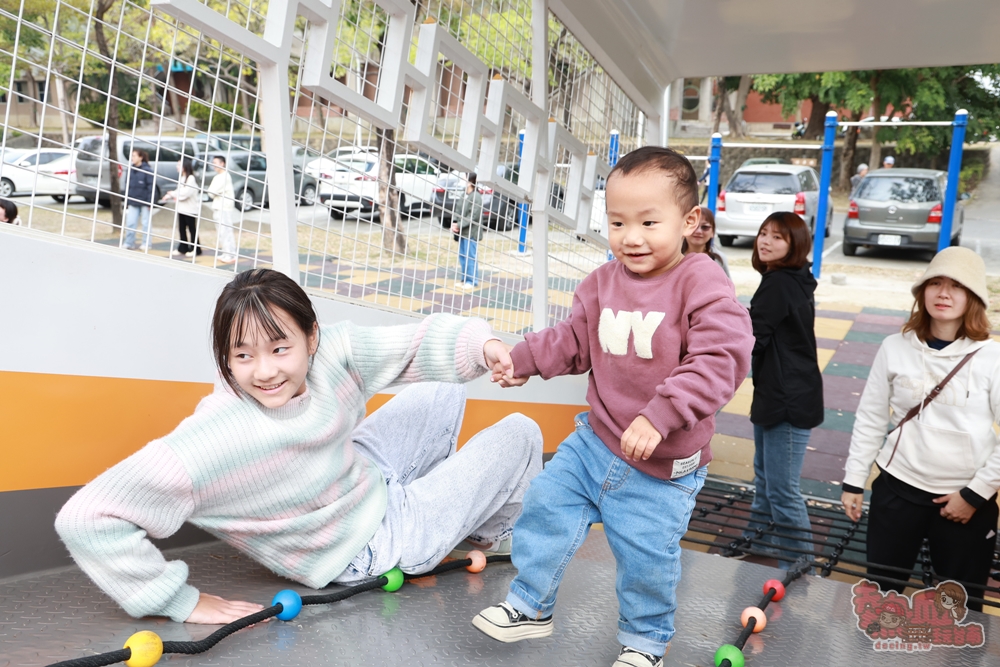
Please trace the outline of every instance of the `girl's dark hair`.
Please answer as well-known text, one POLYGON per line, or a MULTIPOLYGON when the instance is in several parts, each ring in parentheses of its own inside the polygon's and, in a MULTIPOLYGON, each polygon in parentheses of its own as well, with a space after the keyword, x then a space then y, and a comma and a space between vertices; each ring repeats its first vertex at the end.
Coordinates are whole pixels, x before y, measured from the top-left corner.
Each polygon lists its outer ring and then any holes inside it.
POLYGON ((0 199, 0 206, 4 211, 6 222, 13 223, 18 215, 18 208, 12 201, 5 199, 0 199))
POLYGON ((766 226, 773 224, 779 233, 789 244, 789 252, 783 259, 766 263, 760 260, 755 239, 752 257, 752 267, 762 274, 776 269, 785 268, 801 269, 806 263, 812 240, 809 228, 800 216, 791 212, 783 211, 773 213, 766 218, 759 229, 757 236, 763 231, 766 226))
POLYGON ((193 162, 191 158, 184 155, 181 159, 181 178, 182 180, 189 176, 193 176, 194 172, 193 162))
MULTIPOLYGON (((957 338, 968 338, 975 341, 987 340, 990 336, 990 323, 985 304, 972 292, 966 286, 961 285, 967 296, 967 306, 960 326, 957 332, 957 338)), ((902 328, 903 334, 912 330, 922 343, 933 338, 931 331, 932 318, 927 310, 925 302, 925 291, 929 281, 925 281, 918 289, 909 319, 902 328)))
POLYGON ((222 378, 237 395, 243 395, 229 366, 229 352, 232 347, 243 342, 251 333, 264 336, 271 340, 279 340, 288 337, 275 317, 274 309, 279 309, 287 313, 308 338, 317 324, 317 317, 310 299, 299 285, 283 273, 269 269, 254 269, 239 274, 224 287, 217 301, 212 322, 212 338, 214 358, 222 378))
POLYGON ((141 162, 146 163, 150 160, 147 152, 145 150, 137 148, 133 148, 133 152, 140 156, 141 162))
POLYGON ((470 184, 475 185, 476 185, 477 181, 477 174, 475 172, 469 173, 467 180, 470 184))
MULTIPOLYGON (((701 206, 701 222, 707 222, 711 225, 713 235, 706 245, 704 253, 709 255, 716 263, 721 263, 721 257, 714 249, 715 240, 716 224, 714 215, 711 210, 705 206, 701 206)), ((687 254, 689 251, 689 244, 686 236, 682 242, 682 254, 687 254)))

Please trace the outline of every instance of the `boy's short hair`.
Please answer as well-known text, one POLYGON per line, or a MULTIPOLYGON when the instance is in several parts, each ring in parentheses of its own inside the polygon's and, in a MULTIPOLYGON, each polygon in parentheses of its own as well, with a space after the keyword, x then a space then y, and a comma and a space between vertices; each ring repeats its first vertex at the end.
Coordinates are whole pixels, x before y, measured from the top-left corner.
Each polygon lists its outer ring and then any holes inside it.
POLYGON ((218 160, 221 164, 222 168, 227 166, 227 161, 224 155, 215 154, 217 155, 213 155, 212 159, 213 161, 218 160))
POLYGON ((684 214, 698 205, 698 195, 697 176, 691 164, 687 158, 673 149, 657 146, 644 146, 628 153, 621 158, 609 174, 608 180, 619 173, 624 176, 645 171, 662 171, 672 178, 675 184, 674 195, 675 202, 684 214))

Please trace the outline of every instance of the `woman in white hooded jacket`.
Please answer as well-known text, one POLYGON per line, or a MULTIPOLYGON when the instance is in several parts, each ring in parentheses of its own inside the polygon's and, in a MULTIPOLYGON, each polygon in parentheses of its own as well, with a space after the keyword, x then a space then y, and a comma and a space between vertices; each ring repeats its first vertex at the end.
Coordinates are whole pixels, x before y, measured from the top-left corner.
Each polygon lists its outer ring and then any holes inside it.
MULTIPOLYGON (((867 561, 898 568, 912 569, 924 537, 929 539, 931 561, 938 576, 971 583, 969 594, 981 598, 992 565, 998 517, 997 490, 1000 485, 1000 449, 994 427, 1000 412, 1000 345, 990 339, 986 311, 989 300, 983 259, 967 248, 952 247, 937 254, 912 290, 916 300, 903 332, 886 337, 876 357, 858 408, 845 472, 842 500, 848 518, 860 520, 864 487, 874 461, 880 471, 873 483, 867 537, 867 561), (911 409, 920 405, 936 386, 971 353, 975 353, 948 382, 941 392, 901 427, 897 427, 911 409)), ((885 588, 903 591, 903 586, 879 578, 907 579, 906 574, 870 566, 867 572, 885 588)), ((981 610, 981 604, 970 602, 969 609, 981 610)))

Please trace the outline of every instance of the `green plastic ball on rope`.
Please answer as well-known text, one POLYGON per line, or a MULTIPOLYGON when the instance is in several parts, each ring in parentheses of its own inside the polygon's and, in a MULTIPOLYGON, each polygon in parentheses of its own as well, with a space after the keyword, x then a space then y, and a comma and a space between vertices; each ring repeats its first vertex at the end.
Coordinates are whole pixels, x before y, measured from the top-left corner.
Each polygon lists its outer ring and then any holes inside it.
POLYGON ((726 644, 719 647, 714 657, 714 663, 716 667, 721 667, 723 660, 729 659, 731 667, 744 667, 745 659, 741 650, 734 645, 730 644, 726 644))
POLYGON ((394 592, 400 589, 404 582, 404 573, 397 567, 396 567, 381 575, 387 578, 388 582, 382 587, 384 591, 394 592))

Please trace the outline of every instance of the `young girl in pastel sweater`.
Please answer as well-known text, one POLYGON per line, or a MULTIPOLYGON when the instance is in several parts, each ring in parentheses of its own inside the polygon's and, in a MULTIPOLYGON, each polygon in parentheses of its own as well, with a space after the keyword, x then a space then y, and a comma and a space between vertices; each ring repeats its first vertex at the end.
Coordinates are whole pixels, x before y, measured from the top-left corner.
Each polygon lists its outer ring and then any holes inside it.
POLYGON ((310 299, 296 283, 277 271, 259 269, 239 274, 220 294, 212 323, 214 356, 222 381, 172 433, 153 441, 79 490, 59 512, 55 527, 78 565, 133 617, 159 615, 194 623, 225 623, 262 608, 259 604, 226 600, 200 591, 189 583, 186 563, 167 560, 148 538, 166 538, 188 521, 245 553, 278 574, 313 588, 375 577, 396 566, 409 574, 432 570, 464 537, 488 551, 509 553, 510 537, 528 483, 541 470, 541 435, 533 421, 516 413, 480 433, 455 452, 464 406, 464 388, 450 383, 468 381, 491 369, 495 375, 512 376, 510 357, 484 321, 437 313, 413 325, 368 328, 345 322, 319 327, 310 299), (366 420, 366 399, 396 383, 431 382, 406 389, 366 420))

